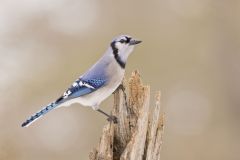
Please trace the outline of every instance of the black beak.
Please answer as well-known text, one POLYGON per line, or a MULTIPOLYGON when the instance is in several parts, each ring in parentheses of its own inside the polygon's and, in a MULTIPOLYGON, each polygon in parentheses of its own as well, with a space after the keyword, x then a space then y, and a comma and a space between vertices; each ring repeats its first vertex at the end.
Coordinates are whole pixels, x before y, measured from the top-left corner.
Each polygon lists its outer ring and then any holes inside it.
POLYGON ((129 45, 135 45, 141 43, 143 41, 132 39, 131 39, 129 43, 129 45))

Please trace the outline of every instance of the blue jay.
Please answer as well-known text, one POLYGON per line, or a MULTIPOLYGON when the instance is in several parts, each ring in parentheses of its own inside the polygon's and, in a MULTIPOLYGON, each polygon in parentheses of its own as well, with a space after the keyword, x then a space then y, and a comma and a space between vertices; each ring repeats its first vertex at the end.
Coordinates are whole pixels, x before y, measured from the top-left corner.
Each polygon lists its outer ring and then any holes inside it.
POLYGON ((132 37, 126 35, 122 35, 115 38, 110 44, 105 54, 98 60, 96 64, 91 67, 86 73, 81 76, 66 90, 62 96, 61 96, 55 101, 51 103, 46 106, 41 110, 33 115, 22 124, 22 127, 26 127, 50 111, 61 106, 68 106, 74 103, 79 103, 84 106, 88 106, 97 111, 107 116, 108 120, 112 121, 116 123, 116 117, 111 116, 106 113, 99 108, 100 103, 112 94, 120 85, 123 79, 125 71, 125 66, 128 58, 130 54, 133 50, 135 45, 141 43, 141 41, 133 39, 132 37))

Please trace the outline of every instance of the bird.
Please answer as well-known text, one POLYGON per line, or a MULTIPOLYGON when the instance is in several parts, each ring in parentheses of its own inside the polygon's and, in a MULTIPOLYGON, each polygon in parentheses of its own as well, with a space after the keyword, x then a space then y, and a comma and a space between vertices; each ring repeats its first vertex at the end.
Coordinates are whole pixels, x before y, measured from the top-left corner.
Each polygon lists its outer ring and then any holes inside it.
POLYGON ((91 107, 92 109, 101 113, 108 117, 108 120, 117 123, 116 117, 110 115, 100 109, 101 102, 111 95, 121 84, 124 77, 126 64, 129 56, 132 52, 135 46, 143 41, 135 39, 128 35, 121 35, 114 38, 110 43, 106 51, 100 59, 86 72, 75 81, 72 84, 59 98, 45 106, 45 107, 31 116, 25 121, 20 125, 23 127, 27 127, 34 122, 47 113, 54 109, 58 108, 62 106, 69 106, 72 104, 76 103, 80 104, 84 106, 91 107))

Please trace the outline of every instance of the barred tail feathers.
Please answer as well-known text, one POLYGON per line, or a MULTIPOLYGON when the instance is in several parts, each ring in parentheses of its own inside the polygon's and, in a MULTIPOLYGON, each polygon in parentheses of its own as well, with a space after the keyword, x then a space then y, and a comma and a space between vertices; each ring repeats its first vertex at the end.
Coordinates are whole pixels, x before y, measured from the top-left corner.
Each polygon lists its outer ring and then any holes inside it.
POLYGON ((58 105, 55 101, 54 103, 51 103, 38 112, 33 115, 23 123, 22 124, 21 126, 23 127, 27 127, 35 121, 44 115, 58 106, 59 104, 58 105))

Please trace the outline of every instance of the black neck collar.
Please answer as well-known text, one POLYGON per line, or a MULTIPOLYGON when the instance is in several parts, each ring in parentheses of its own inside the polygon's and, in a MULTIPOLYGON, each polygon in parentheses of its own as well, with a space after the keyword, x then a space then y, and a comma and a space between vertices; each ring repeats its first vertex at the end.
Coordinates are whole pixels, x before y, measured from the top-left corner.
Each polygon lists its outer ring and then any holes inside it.
POLYGON ((122 69, 125 69, 126 64, 122 61, 118 53, 118 50, 115 45, 115 42, 112 42, 111 45, 111 47, 113 51, 114 57, 116 61, 120 66, 122 69))

